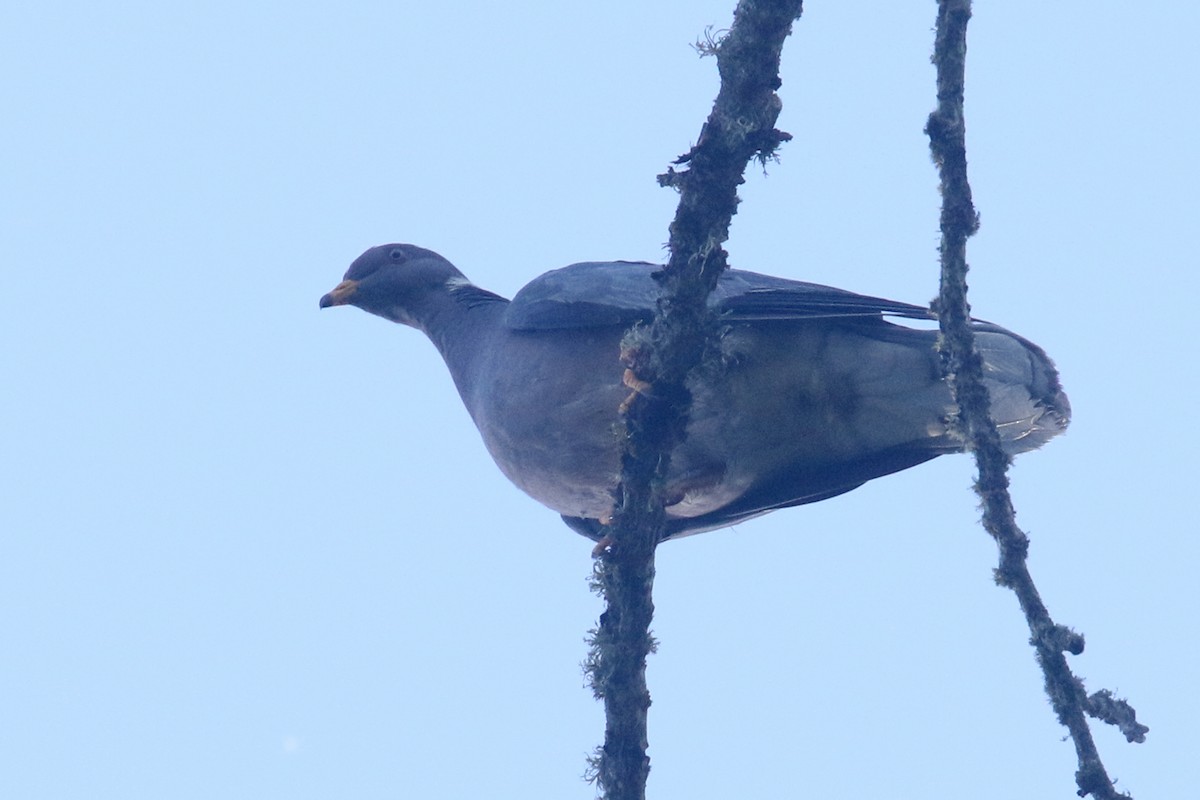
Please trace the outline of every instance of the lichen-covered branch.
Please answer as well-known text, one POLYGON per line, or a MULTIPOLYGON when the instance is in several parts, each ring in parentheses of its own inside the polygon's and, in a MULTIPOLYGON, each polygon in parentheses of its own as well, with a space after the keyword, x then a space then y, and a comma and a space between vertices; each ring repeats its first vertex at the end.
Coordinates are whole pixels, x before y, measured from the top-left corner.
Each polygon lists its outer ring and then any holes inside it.
POLYGON ((1149 728, 1138 724, 1132 708, 1104 692, 1088 697, 1081 681, 1069 670, 1064 653, 1080 654, 1083 650, 1083 636, 1053 622, 1037 591, 1026 565, 1028 538, 1017 526, 1006 475, 1009 462, 989 414, 988 394, 982 380, 982 362, 975 348, 966 293, 966 240, 979 228, 967 176, 963 101, 967 26, 971 13, 971 0, 939 0, 934 59, 937 70, 937 109, 930 115, 926 129, 941 182, 941 280, 937 306, 948 373, 960 411, 962 433, 976 458, 979 473, 976 488, 983 505, 983 525, 1000 547, 996 582, 1013 590, 1027 619, 1033 645, 1045 677, 1045 687, 1059 720, 1067 727, 1075 746, 1079 764, 1076 777, 1080 797, 1090 794, 1099 800, 1130 797, 1115 790, 1099 757, 1085 717, 1085 712, 1119 725, 1130 741, 1141 741, 1149 728))
POLYGON ((708 49, 716 55, 722 85, 695 146, 659 181, 680 191, 680 203, 670 230, 670 263, 658 277, 664 291, 652 324, 630 331, 621 347, 632 394, 623 408, 625 431, 621 476, 611 525, 596 566, 595 582, 607 605, 593 634, 586 669, 594 694, 605 702, 606 736, 590 767, 605 800, 642 800, 649 771, 647 720, 650 699, 645 680, 646 657, 655 647, 650 631, 655 547, 660 539, 664 514, 663 488, 672 451, 684 437, 690 399, 685 377, 700 365, 715 338, 716 324, 705 301, 727 263, 723 245, 738 202, 736 192, 750 159, 768 159, 788 136, 773 127, 782 106, 777 95, 781 48, 802 8, 802 0, 740 0, 728 33, 708 49))

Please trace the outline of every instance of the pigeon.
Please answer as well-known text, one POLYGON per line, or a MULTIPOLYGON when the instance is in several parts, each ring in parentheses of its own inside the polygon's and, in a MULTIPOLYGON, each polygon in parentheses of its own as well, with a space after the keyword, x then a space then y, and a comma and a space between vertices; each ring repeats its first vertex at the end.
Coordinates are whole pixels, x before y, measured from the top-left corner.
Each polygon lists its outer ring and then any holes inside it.
MULTIPOLYGON (((843 494, 869 481, 965 448, 953 429, 957 409, 944 373, 936 329, 903 321, 937 319, 929 308, 737 269, 725 270, 708 301, 720 324, 715 357, 688 377, 692 403, 685 440, 673 452, 666 484, 664 540, 730 526, 771 511, 815 502, 843 494)), ((625 330, 652 319, 661 290, 654 276, 662 265, 628 261, 582 262, 544 273, 508 299, 474 285, 452 263, 433 251, 409 244, 388 244, 369 249, 352 263, 343 280, 320 300, 320 308, 349 305, 424 332, 443 357, 460 396, 498 468, 523 492, 560 514, 569 527, 595 541, 603 541, 613 509, 621 449, 620 407, 631 391, 620 356, 625 330)), ((972 321, 994 419, 1007 454, 1034 450, 1067 428, 1071 409, 1052 360, 1035 344, 995 324, 972 321)))

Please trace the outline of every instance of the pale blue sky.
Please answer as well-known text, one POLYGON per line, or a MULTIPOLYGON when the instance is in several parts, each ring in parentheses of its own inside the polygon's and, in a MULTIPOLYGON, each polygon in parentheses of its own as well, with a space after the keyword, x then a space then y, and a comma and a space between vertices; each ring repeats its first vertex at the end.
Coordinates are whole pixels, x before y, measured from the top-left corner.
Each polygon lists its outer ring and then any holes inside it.
MULTIPOLYGON (((433 348, 417 333, 349 309, 318 312, 317 300, 366 246, 404 240, 441 251, 480 285, 508 295, 541 271, 589 258, 659 259, 676 198, 653 178, 694 141, 718 84, 713 60, 698 60, 688 43, 729 21, 734 1, 581 4, 409 3, 37 3, 13 1, 0 10, 0 247, 8 299, 0 324, 6 431, 0 469, 0 796, 15 798, 590 798, 583 758, 602 738, 602 712, 582 685, 583 637, 602 609, 586 587, 591 545, 507 483, 489 460, 433 348)), ((1198 441, 1194 410, 1197 180, 1197 9, 1195 4, 978 3, 970 34, 967 113, 971 177, 984 227, 969 248, 974 310, 1041 343, 1058 362, 1076 413, 1069 435, 1018 461, 1012 477, 1020 522, 1033 536, 1031 567, 1055 618, 1087 634, 1088 651, 1071 662, 1090 685, 1128 695, 1152 730, 1147 745, 1127 745, 1111 728, 1096 731, 1109 770, 1139 798, 1186 797, 1196 755, 1200 538, 1191 508, 1198 441)), ((650 738, 652 797, 1073 797, 1074 755, 1049 709, 1014 597, 991 583, 996 548, 977 525, 969 458, 945 458, 823 503, 670 544, 660 550, 650 738)), ((847 4, 813 0, 784 51, 783 163, 749 174, 729 248, 734 265, 919 303, 936 293, 937 193, 922 126, 933 102, 932 3, 847 4)))

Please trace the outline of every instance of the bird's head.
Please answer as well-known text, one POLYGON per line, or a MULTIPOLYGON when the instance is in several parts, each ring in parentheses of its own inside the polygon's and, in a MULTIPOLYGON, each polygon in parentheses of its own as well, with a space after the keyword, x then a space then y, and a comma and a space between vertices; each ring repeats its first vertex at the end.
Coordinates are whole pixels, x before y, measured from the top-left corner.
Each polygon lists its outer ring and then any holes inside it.
POLYGON ((395 322, 421 328, 422 314, 436 297, 444 297, 456 287, 467 283, 466 278, 451 263, 435 252, 409 244, 388 244, 371 248, 358 257, 350 266, 341 283, 320 299, 320 307, 351 305, 395 322))

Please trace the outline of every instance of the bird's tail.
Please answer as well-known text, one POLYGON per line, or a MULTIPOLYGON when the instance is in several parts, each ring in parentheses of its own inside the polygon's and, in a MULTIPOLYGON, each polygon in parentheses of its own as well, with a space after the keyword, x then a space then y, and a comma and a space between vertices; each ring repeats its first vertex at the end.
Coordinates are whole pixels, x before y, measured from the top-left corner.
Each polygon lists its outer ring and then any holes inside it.
POLYGON ((1012 455, 1038 448, 1065 430, 1069 423, 1071 411, 1069 402, 1061 386, 1056 368, 1051 360, 1041 348, 1029 341, 1003 328, 987 323, 974 323, 976 346, 983 360, 984 382, 990 397, 990 412, 1000 434, 1003 448, 1012 455))

